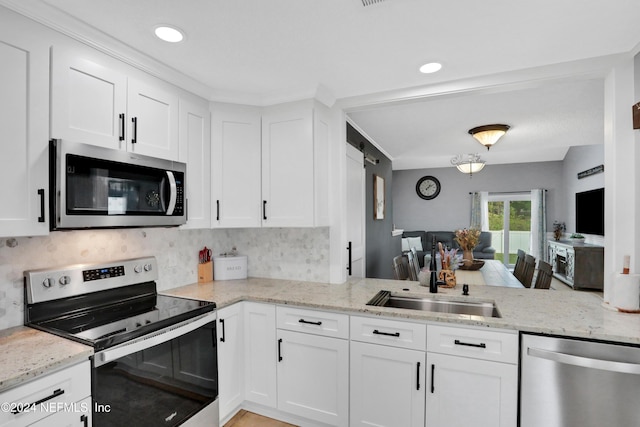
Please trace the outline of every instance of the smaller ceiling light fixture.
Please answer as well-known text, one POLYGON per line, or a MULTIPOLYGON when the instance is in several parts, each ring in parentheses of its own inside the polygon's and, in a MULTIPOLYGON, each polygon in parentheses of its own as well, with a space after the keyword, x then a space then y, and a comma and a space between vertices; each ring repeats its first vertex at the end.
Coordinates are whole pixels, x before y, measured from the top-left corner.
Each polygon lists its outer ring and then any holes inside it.
POLYGON ((472 135, 474 138, 489 150, 507 131, 510 127, 509 125, 499 124, 494 124, 490 125, 485 125, 476 127, 469 130, 468 133, 472 135))
POLYGON ((155 27, 154 32, 157 37, 164 41, 172 43, 176 43, 181 42, 184 38, 184 33, 180 30, 178 28, 167 25, 160 25, 155 27))
POLYGON ((467 174, 471 177, 473 173, 477 173, 483 169, 485 165, 485 161, 481 160, 479 154, 468 154, 466 158, 459 154, 451 160, 451 164, 455 166, 461 172, 467 174))

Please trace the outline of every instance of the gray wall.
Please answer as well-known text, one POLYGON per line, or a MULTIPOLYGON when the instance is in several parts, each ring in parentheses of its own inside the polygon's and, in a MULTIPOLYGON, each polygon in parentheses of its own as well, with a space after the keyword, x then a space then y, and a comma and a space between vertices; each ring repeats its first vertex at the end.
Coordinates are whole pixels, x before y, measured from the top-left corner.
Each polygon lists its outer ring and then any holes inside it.
POLYGON ((578 173, 592 168, 604 164, 604 145, 589 145, 581 146, 571 147, 564 159, 563 177, 564 185, 564 194, 566 194, 566 207, 565 216, 558 219, 566 224, 568 233, 575 232, 575 194, 579 192, 600 188, 604 187, 604 173, 600 173, 579 179, 577 177, 578 173))
POLYGON ((401 253, 401 241, 399 237, 392 237, 391 232, 393 228, 394 208, 393 195, 393 175, 391 161, 385 156, 361 134, 349 124, 347 124, 347 141, 357 148, 363 147, 366 152, 379 159, 379 163, 375 165, 365 161, 366 203, 365 201, 366 219, 366 277, 371 277, 393 279, 392 258, 401 253), (374 175, 382 176, 385 180, 385 197, 386 201, 385 218, 381 220, 374 220, 373 179, 374 175))
POLYGON ((459 172, 455 167, 394 171, 392 192, 394 205, 394 222, 397 228, 408 230, 451 230, 470 226, 471 192, 478 191, 501 192, 528 191, 534 188, 547 189, 548 229, 555 219, 562 220, 566 217, 565 197, 563 182, 563 161, 555 162, 547 162, 499 165, 488 165, 480 172, 470 177, 459 172), (419 198, 415 190, 416 181, 424 175, 432 175, 440 180, 442 188, 438 197, 429 201, 419 198))

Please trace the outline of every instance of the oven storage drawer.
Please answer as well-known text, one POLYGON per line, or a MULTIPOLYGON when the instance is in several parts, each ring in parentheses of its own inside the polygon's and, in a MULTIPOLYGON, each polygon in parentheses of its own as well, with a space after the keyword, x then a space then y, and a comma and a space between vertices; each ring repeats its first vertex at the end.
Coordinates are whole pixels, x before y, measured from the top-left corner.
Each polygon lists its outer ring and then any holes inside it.
POLYGON ((351 340, 404 348, 425 351, 426 347, 426 325, 422 324, 378 318, 351 316, 351 340))
POLYGON ((348 339, 349 335, 349 316, 344 314, 279 306, 276 309, 276 320, 277 328, 293 331, 344 339, 348 339))
POLYGON ((61 410, 66 411, 71 411, 77 414, 79 420, 83 414, 91 419, 91 406, 84 405, 79 402, 91 396, 90 362, 86 361, 75 365, 35 379, 29 382, 11 389, 1 394, 0 399, 3 405, 3 409, 0 413, 0 426, 5 427, 27 426, 53 414, 61 410))
POLYGON ((517 363, 518 353, 518 335, 515 331, 511 332, 503 331, 491 331, 484 329, 474 329, 432 325, 427 326, 427 351, 432 352, 506 363, 517 363))

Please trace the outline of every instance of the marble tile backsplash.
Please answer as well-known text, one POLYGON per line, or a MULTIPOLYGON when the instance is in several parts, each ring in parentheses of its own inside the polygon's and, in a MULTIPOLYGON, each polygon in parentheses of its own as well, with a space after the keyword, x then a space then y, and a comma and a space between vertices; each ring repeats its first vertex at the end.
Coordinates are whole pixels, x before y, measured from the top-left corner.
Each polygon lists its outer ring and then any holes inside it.
POLYGON ((184 230, 176 228, 156 228, 52 232, 47 237, 0 238, 0 330, 23 324, 23 271, 32 269, 47 268, 72 264, 103 262, 145 256, 156 256, 160 268, 157 286, 160 291, 197 282, 198 251, 205 245, 212 249, 214 255, 231 251, 234 246, 239 254, 248 256, 248 276, 321 282, 329 282, 329 227, 316 228, 235 229, 213 230, 206 229, 184 230))

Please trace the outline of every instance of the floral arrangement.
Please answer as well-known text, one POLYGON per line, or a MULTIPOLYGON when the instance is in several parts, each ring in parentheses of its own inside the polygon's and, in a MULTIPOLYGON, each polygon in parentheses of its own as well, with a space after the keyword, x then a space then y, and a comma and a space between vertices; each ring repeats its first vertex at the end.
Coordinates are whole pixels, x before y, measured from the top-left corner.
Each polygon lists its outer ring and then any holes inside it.
POLYGON ((447 249, 443 247, 442 243, 439 242, 438 245, 440 254, 441 262, 441 266, 442 270, 456 270, 462 263, 461 255, 457 255, 457 249, 447 249))
POLYGON ((480 235, 480 230, 475 228, 464 229, 460 229, 455 231, 455 239, 458 244, 463 251, 471 251, 478 244, 480 235))

